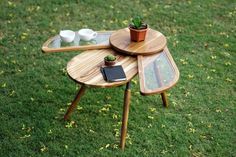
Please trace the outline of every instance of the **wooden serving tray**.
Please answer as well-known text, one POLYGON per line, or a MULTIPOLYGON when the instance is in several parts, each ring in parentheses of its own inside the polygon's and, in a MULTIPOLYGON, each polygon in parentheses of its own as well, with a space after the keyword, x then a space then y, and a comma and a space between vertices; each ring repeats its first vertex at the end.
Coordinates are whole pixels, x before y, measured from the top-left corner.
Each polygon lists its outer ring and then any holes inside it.
POLYGON ((78 37, 78 32, 75 32, 75 37, 74 41, 70 43, 66 43, 61 40, 59 35, 52 37, 45 42, 42 47, 42 51, 46 53, 55 52, 75 51, 78 50, 88 50, 97 49, 110 48, 109 39, 111 35, 114 31, 97 31, 98 34, 96 38, 88 42, 80 40, 79 35, 78 37))

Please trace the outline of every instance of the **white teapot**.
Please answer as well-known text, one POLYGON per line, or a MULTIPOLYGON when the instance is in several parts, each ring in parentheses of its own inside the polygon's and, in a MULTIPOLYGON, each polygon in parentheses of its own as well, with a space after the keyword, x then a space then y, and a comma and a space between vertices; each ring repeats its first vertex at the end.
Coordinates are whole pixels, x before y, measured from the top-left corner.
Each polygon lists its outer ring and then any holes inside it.
POLYGON ((96 32, 91 29, 80 29, 78 32, 79 37, 80 39, 85 41, 89 41, 95 38, 96 38, 97 34, 97 32, 96 32))

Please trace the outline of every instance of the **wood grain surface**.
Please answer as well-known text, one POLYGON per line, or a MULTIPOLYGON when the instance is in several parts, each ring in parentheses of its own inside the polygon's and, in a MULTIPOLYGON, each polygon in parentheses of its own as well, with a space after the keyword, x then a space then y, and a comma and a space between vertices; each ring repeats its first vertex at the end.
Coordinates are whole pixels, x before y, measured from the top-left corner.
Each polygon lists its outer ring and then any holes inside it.
POLYGON ((104 49, 100 50, 91 50, 85 51, 71 59, 68 63, 67 66, 67 72, 70 77, 77 82, 88 86, 99 87, 112 87, 121 85, 126 83, 130 80, 136 75, 138 71, 137 62, 137 58, 132 56, 126 56, 116 52, 114 50, 110 49, 104 49), (101 67, 104 66, 104 57, 108 55, 108 54, 112 54, 116 56, 117 60, 117 61, 116 65, 122 65, 123 68, 126 75, 127 79, 126 81, 116 82, 111 82, 113 83, 106 82, 103 78, 103 76, 100 70, 101 67))
POLYGON ((148 55, 160 52, 162 50, 163 50, 166 45, 167 41, 165 36, 161 33, 152 29, 148 28, 145 41, 140 42, 134 42, 130 40, 130 30, 127 28, 116 31, 117 32, 112 33, 112 34, 110 38, 110 44, 112 48, 120 52, 125 53, 131 55, 148 55))

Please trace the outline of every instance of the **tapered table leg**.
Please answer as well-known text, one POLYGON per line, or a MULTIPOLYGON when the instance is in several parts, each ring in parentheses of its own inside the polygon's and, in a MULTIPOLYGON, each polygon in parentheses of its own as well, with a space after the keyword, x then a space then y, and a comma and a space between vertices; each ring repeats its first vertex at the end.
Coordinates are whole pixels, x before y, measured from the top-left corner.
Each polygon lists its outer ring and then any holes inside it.
POLYGON ((121 134, 120 145, 121 149, 124 150, 126 138, 127 130, 128 117, 129 111, 130 102, 131 92, 130 85, 131 85, 129 81, 126 86, 125 92, 124 95, 123 113, 122 122, 121 134))
POLYGON ((70 115, 74 110, 76 108, 77 104, 84 93, 86 88, 84 85, 82 85, 79 91, 71 104, 68 109, 65 115, 64 116, 64 120, 68 120, 68 119, 70 115))
POLYGON ((168 107, 168 104, 166 92, 162 92, 164 93, 161 93, 161 95, 164 107, 168 107))

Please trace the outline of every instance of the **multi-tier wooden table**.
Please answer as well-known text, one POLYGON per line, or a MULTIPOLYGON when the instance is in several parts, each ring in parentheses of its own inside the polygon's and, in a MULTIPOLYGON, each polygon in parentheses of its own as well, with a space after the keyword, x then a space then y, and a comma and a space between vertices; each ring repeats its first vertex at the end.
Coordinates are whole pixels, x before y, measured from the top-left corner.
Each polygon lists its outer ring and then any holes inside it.
POLYGON ((161 94, 164 106, 168 106, 167 99, 165 91, 167 90, 176 84, 179 78, 179 71, 166 45, 166 39, 164 35, 157 31, 150 29, 148 30, 146 40, 138 43, 130 41, 129 35, 129 31, 127 28, 112 32, 113 31, 105 32, 98 32, 98 36, 94 40, 87 42, 80 41, 78 34, 72 43, 67 44, 62 42, 59 36, 56 36, 46 41, 42 48, 43 52, 55 52, 79 50, 87 50, 76 56, 69 61, 67 65, 67 70, 69 77, 81 85, 81 87, 64 116, 64 119, 67 120, 79 101, 81 97, 84 93, 87 87, 100 87, 105 88, 118 86, 126 84, 126 88, 124 94, 124 100, 122 122, 120 143, 120 147, 124 149, 126 136, 131 93, 130 81, 138 72, 140 85, 140 93, 143 95, 147 95, 160 93, 161 94), (104 65, 104 57, 109 54, 114 54, 117 58, 117 64, 122 66, 126 75, 127 79, 126 81, 116 82, 105 82, 99 69, 104 65))

